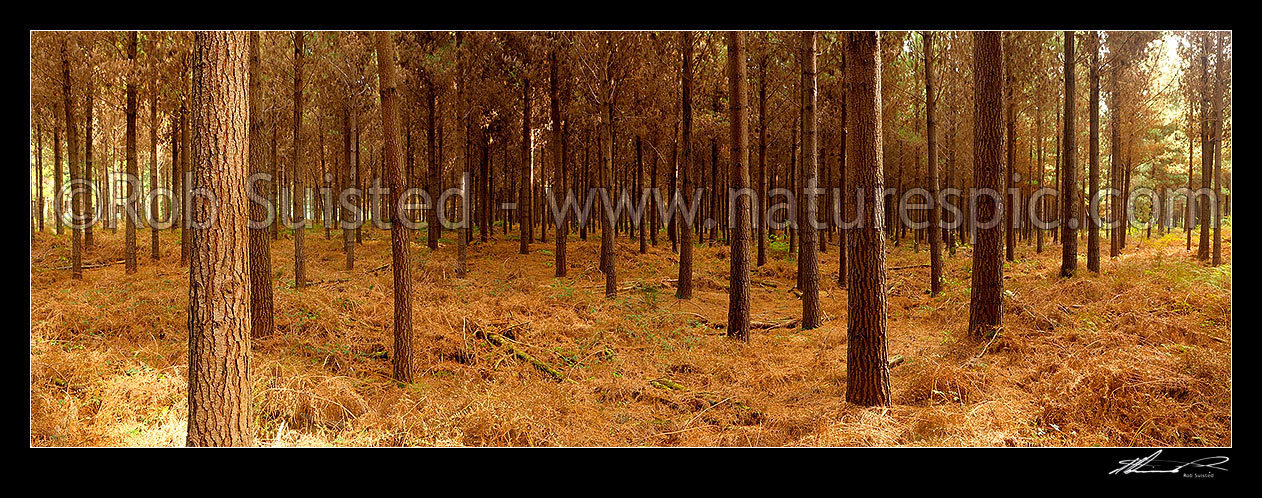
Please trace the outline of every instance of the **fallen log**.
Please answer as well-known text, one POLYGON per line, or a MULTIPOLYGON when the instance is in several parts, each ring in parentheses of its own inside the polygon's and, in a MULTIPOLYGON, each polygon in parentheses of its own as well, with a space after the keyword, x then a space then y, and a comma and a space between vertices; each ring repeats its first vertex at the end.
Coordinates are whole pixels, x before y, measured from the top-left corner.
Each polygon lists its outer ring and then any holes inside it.
POLYGON ((927 264, 922 264, 910 265, 894 267, 890 267, 887 269, 891 271, 900 270, 914 268, 921 268, 930 267, 930 264, 926 263, 927 264))

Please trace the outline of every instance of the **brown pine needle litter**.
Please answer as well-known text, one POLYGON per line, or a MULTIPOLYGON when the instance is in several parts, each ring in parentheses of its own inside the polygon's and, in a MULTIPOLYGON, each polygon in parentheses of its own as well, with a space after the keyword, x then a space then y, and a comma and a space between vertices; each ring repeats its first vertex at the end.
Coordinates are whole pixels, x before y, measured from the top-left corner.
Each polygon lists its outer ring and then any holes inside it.
MULTIPOLYGON (((846 404, 846 290, 837 286, 836 243, 821 255, 821 301, 828 320, 818 330, 800 330, 800 301, 793 291, 796 262, 779 244, 770 246, 768 265, 752 269, 751 310, 758 327, 747 345, 726 338, 728 247, 703 243, 695 253, 694 299, 684 302, 673 297, 678 260, 666 239, 639 256, 637 240, 618 238, 619 298, 607 301, 596 262, 599 234, 569 240, 569 278, 554 278, 552 243, 533 243, 529 255, 519 255, 516 234, 469 246, 469 277, 456 279, 454 232, 447 232, 438 251, 426 249, 424 232, 415 232, 413 258, 416 383, 401 385, 390 378, 393 345, 389 232, 366 227, 353 272, 344 271, 340 232, 327 241, 318 227, 306 237, 308 289, 294 290, 291 241, 272 242, 276 334, 253 342, 255 444, 262 446, 714 446, 1231 446, 1231 230, 1224 227, 1224 266, 1210 268, 1185 251, 1182 231, 1152 241, 1133 234, 1121 258, 1101 257, 1102 274, 1058 278, 1060 247, 1048 245, 1041 254, 1020 241, 1015 262, 1005 263, 1006 313, 1002 332, 989 342, 968 340, 969 249, 945 257, 945 291, 935 299, 928 296, 928 252, 890 245, 888 284, 889 351, 894 406, 864 409, 846 404)), ((38 446, 177 446, 185 444, 188 272, 179 266, 179 232, 163 231, 161 261, 149 260, 147 242, 139 247, 139 273, 124 274, 122 234, 97 229, 95 246, 86 251, 84 280, 69 279, 69 235, 36 234, 31 253, 31 444, 38 446)))

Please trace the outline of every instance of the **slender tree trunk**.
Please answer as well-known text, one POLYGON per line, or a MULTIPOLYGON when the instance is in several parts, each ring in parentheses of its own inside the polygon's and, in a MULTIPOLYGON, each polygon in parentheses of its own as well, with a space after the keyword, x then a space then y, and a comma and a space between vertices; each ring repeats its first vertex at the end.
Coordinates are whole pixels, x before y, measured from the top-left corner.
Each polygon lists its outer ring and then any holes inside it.
POLYGON ((929 31, 923 32, 926 96, 927 170, 930 197, 933 201, 929 215, 930 219, 929 233, 931 269, 930 275, 931 285, 931 296, 936 296, 942 289, 941 231, 940 227, 941 207, 939 201, 937 143, 936 103, 933 50, 933 33, 929 31))
POLYGON ((126 134, 127 162, 126 197, 127 201, 125 235, 125 273, 132 274, 138 270, 137 261, 136 232, 137 202, 132 200, 136 195, 138 175, 136 140, 137 89, 135 81, 138 77, 136 73, 136 59, 138 40, 138 32, 132 31, 128 45, 128 56, 131 73, 128 77, 126 88, 126 113, 127 129, 126 134))
POLYGON ((767 218, 768 188, 766 180, 766 154, 767 140, 766 106, 767 68, 768 58, 765 54, 759 61, 759 120, 758 124, 759 130, 759 162, 758 201, 757 205, 758 215, 757 266, 761 267, 767 263, 766 245, 767 241, 767 218))
MULTIPOLYGON (((359 181, 357 167, 358 161, 356 144, 358 143, 357 130, 357 116, 352 104, 348 102, 344 114, 344 134, 345 179, 344 188, 358 190, 359 181)), ((362 219, 359 203, 360 193, 350 193, 343 204, 342 211, 343 245, 346 261, 345 267, 348 272, 353 270, 355 257, 355 241, 354 236, 362 219)))
POLYGON ((412 293, 410 248, 407 228, 397 219, 404 186, 404 176, 402 152, 400 145, 399 106, 396 84, 395 50, 391 32, 376 31, 376 48, 380 86, 385 161, 390 189, 388 214, 383 214, 384 219, 391 220, 391 246, 394 293, 394 336, 393 379, 408 383, 413 382, 412 325, 412 293))
POLYGON ((294 104, 292 160, 291 165, 293 188, 293 212, 291 217, 294 222, 294 265, 295 289, 302 289, 306 287, 305 270, 305 260, 306 198, 303 180, 304 169, 301 160, 303 97, 302 81, 303 71, 304 47, 303 32, 294 31, 294 104))
MULTIPOLYGON (((266 220, 269 216, 263 205, 257 202, 250 202, 250 220, 258 226, 250 226, 248 246, 251 296, 250 300, 251 336, 255 338, 270 336, 274 332, 273 313, 272 270, 266 220)), ((263 123, 261 81, 260 33, 252 30, 249 34, 249 124, 248 135, 249 155, 249 174, 263 176, 266 171, 266 149, 263 142, 263 123)), ((263 188, 270 191, 271 183, 263 180, 263 188)), ((256 191, 253 185, 248 185, 252 192, 256 191)))
MULTIPOLYGON (((1016 118, 1015 105, 1012 95, 1015 84, 1008 53, 1005 49, 1003 59, 1005 78, 1004 90, 1006 109, 1006 138, 1005 142, 1006 156, 1003 178, 1003 198, 1008 199, 1012 194, 1010 188, 1015 179, 1013 173, 1015 169, 1016 118)), ((1019 204, 1019 199, 1012 198, 1003 211, 1005 216, 1004 230, 1005 240, 1005 256, 1008 261, 1014 261, 1016 226, 1016 214, 1019 204)), ((1005 33, 1004 37, 1010 47, 1013 42, 1010 33, 1005 33)))
MULTIPOLYGON (((157 71, 153 64, 151 55, 149 99, 150 114, 149 121, 149 142, 150 146, 149 163, 149 190, 151 191, 158 186, 158 180, 157 129, 159 125, 157 109, 158 104, 157 71)), ((155 224, 158 218, 158 204, 155 198, 146 196, 148 204, 149 219, 147 220, 150 230, 151 259, 156 261, 160 259, 159 237, 157 228, 155 224)), ((157 42, 151 44, 151 48, 156 49, 157 42)))
POLYGON ((1099 57, 1100 45, 1098 32, 1093 31, 1091 35, 1090 97, 1089 131, 1090 135, 1089 150, 1088 196, 1089 208, 1086 218, 1089 228, 1087 255, 1087 267, 1089 271, 1100 274, 1099 251, 1099 217, 1098 210, 1092 208, 1098 195, 1099 173, 1099 96, 1100 89, 1099 80, 1099 57))
MULTIPOLYGON (((745 33, 734 31, 728 33, 728 68, 731 142, 729 175, 735 201, 734 225, 730 237, 730 274, 727 336, 749 343, 750 327, 750 267, 749 262, 750 222, 750 207, 748 149, 748 84, 747 79, 745 33)), ((640 243, 643 250, 643 236, 640 243)))
POLYGON ((1077 215, 1076 179, 1077 165, 1075 139, 1076 90, 1075 69, 1075 37, 1072 31, 1064 31, 1065 59, 1064 71, 1065 81, 1063 169, 1064 173, 1062 180, 1062 262, 1060 273, 1061 277, 1073 277, 1077 267, 1077 231, 1079 223, 1077 215))
POLYGON ((218 197, 214 205, 201 195, 193 201, 192 219, 206 226, 193 228, 188 307, 189 341, 187 446, 249 446, 252 442, 251 321, 251 287, 248 256, 248 198, 237 194, 245 191, 249 166, 248 37, 244 32, 197 32, 194 36, 194 105, 193 188, 206 188, 218 197), (207 223, 212 208, 217 220, 207 223))
POLYGON ((1212 141, 1214 161, 1212 176, 1214 194, 1213 199, 1214 206, 1213 219, 1213 241, 1212 266, 1222 265, 1221 220, 1224 201, 1221 186, 1221 167, 1223 146, 1222 142, 1223 128, 1224 84, 1224 56, 1223 52, 1224 36, 1223 32, 1219 30, 1216 34, 1216 47, 1215 80, 1213 110, 1213 137, 1212 141))
POLYGON ((819 270, 816 238, 817 204, 813 190, 817 187, 818 153, 816 139, 816 37, 814 32, 805 32, 801 34, 802 94, 802 136, 803 146, 801 187, 798 198, 805 208, 802 212, 803 223, 799 228, 801 235, 799 251, 803 313, 802 329, 812 329, 821 325, 822 321, 819 298, 819 270))
MULTIPOLYGON (((85 185, 93 185, 93 179, 92 175, 93 169, 93 132, 94 82, 89 80, 85 86, 85 138, 84 153, 85 163, 83 172, 85 185)), ((94 244, 93 227, 98 212, 93 208, 93 190, 89 189, 82 194, 84 199, 84 211, 89 217, 84 226, 84 250, 91 250, 94 244)))
MULTIPOLYGON (((519 169, 520 177, 519 200, 518 198, 520 231, 519 254, 528 254, 532 235, 530 224, 532 217, 533 202, 531 188, 531 151, 530 118, 531 111, 529 95, 529 78, 523 78, 522 82, 523 90, 522 94, 523 100, 522 146, 521 153, 523 166, 519 169)), ((564 269, 558 268, 556 272, 563 273, 564 269)), ((553 78, 553 89, 555 90, 555 78, 553 78)), ((555 99, 555 91, 552 98, 555 99)))
MULTIPOLYGON (((692 97, 693 75, 693 32, 684 31, 682 35, 682 131, 681 143, 682 150, 679 168, 681 175, 682 190, 679 194, 683 206, 690 206, 693 195, 691 181, 692 159, 692 97)), ((692 217, 686 217, 681 209, 674 213, 675 225, 678 229, 679 247, 679 270, 676 297, 680 299, 692 299, 692 290, 693 222, 692 217)))
MULTIPOLYGON (((441 184, 441 166, 436 153, 436 97, 434 89, 435 83, 431 80, 427 80, 427 141, 428 185, 432 199, 431 203, 436 203, 443 190, 441 184)), ((434 204, 427 212, 428 218, 427 229, 428 249, 437 250, 442 227, 438 219, 439 210, 444 206, 434 204)))
MULTIPOLYGON (((1211 107, 1209 74, 1208 70, 1209 34, 1203 34, 1201 56, 1202 74, 1200 90, 1201 97, 1200 116, 1200 130, 1202 150, 1201 159, 1201 178, 1200 185, 1201 189, 1210 188, 1211 182, 1212 167, 1214 155, 1212 138, 1210 129, 1213 118, 1211 107)), ((1198 201, 1200 210, 1199 219, 1200 232, 1197 258, 1201 260, 1210 260, 1210 246, 1209 242, 1211 215, 1209 198, 1198 201)))
POLYGON ((81 167, 79 160, 77 140, 77 123, 74 118, 72 96, 72 90, 69 55, 68 50, 68 42, 64 37, 61 53, 63 107, 67 134, 67 147, 69 159, 69 171, 71 183, 70 196, 72 219, 72 279, 82 279, 82 245, 83 231, 82 226, 84 217, 82 189, 77 185, 80 181, 81 167))

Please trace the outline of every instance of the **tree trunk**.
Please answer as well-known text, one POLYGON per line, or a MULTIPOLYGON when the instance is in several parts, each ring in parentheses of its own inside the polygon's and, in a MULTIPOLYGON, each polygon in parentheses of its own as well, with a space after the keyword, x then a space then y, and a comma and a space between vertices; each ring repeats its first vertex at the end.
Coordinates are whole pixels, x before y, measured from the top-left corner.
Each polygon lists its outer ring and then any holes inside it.
POLYGON ((798 200, 803 205, 802 216, 804 221, 800 227, 799 254, 803 312, 802 329, 812 329, 821 325, 822 321, 819 298, 819 282, 818 249, 816 239, 817 204, 813 190, 817 187, 818 153, 816 139, 816 36, 814 32, 805 32, 801 34, 802 96, 802 172, 798 200))
MULTIPOLYGON (((255 338, 270 336, 274 332, 272 274, 270 252, 266 221, 269 217, 262 203, 250 202, 251 225, 248 240, 251 299, 251 336, 255 338)), ((249 174, 261 177, 265 174, 266 150, 263 141, 263 123, 261 82, 260 33, 252 30, 249 34, 249 156, 249 174)), ((264 179, 264 189, 271 190, 271 184, 264 179)))
POLYGON ((293 211, 291 218, 294 223, 294 267, 295 289, 302 289, 306 287, 305 270, 305 251, 304 243, 306 227, 306 217, 305 213, 306 199, 303 181, 304 169, 301 162, 301 134, 303 107, 302 95, 303 97, 302 80, 304 52, 303 35, 302 31, 294 31, 294 90, 293 137, 291 171, 293 186, 293 211))
MULTIPOLYGON (((682 35, 682 131, 681 143, 682 150, 679 168, 681 175, 682 191, 678 195, 683 206, 690 206, 693 195, 691 181, 692 159, 692 96, 693 74, 693 32, 684 31, 682 35)), ((682 208, 674 213, 675 225, 678 229, 679 247, 679 268, 676 297, 680 299, 691 299, 692 295, 693 218, 684 216, 682 208)))
POLYGON ((69 171, 71 183, 70 196, 72 219, 72 279, 82 279, 82 258, 83 218, 84 214, 82 190, 79 186, 81 170, 77 142, 77 123, 74 118, 73 110, 71 76, 68 49, 68 42, 64 37, 61 53, 63 104, 67 134, 67 147, 69 159, 69 171))
MULTIPOLYGON (((1003 93, 1002 45, 999 32, 974 32, 973 72, 975 76, 974 97, 974 187, 1001 193, 1004 185, 1003 144, 1003 93)), ((1003 232, 1002 215, 1003 205, 997 197, 983 194, 978 197, 975 220, 993 226, 977 229, 972 266, 972 283, 968 335, 973 338, 987 339, 999 332, 1002 326, 1003 308, 1003 232)), ((1069 244, 1073 237, 1067 237, 1065 243, 1069 244)))
POLYGON ((1090 87, 1089 146, 1088 201, 1089 210, 1086 217, 1089 228, 1087 247, 1087 267, 1089 271, 1100 274, 1099 251, 1099 213, 1095 207, 1096 199, 1098 195, 1099 175, 1099 75, 1099 36, 1097 31, 1093 31, 1091 35, 1091 45, 1090 87))
POLYGON ((1062 194, 1062 263, 1060 271, 1060 277, 1073 277, 1077 267, 1077 231, 1079 223, 1077 216, 1076 177, 1077 165, 1075 139, 1076 88, 1075 71, 1075 45, 1074 32, 1067 30, 1064 34, 1065 56, 1064 74, 1065 78, 1064 131, 1062 194))
POLYGON ((138 270, 137 263, 136 231, 137 203, 133 199, 136 195, 138 176, 136 141, 136 115, 137 111, 136 66, 136 59, 138 40, 138 32, 132 31, 128 45, 128 56, 131 73, 128 77, 126 88, 126 120, 127 124, 126 139, 126 169, 127 173, 125 197, 127 201, 125 234, 125 273, 132 274, 138 270))
POLYGON ((876 202, 884 192, 881 86, 881 62, 879 34, 874 32, 845 32, 846 72, 847 142, 846 173, 851 175, 856 190, 871 198, 859 205, 856 196, 845 195, 847 205, 854 202, 853 209, 861 220, 847 237, 850 268, 847 290, 847 358, 846 401, 860 406, 889 406, 891 399, 886 340, 886 288, 885 243, 882 233, 882 214, 876 210, 876 202))
MULTIPOLYGON (((728 68, 731 140, 729 173, 735 202, 734 224, 730 236, 730 274, 727 336, 749 343, 750 319, 750 267, 749 263, 750 219, 749 169, 748 160, 748 89, 746 61, 745 33, 733 31, 728 34, 728 68)), ((643 249, 643 236, 640 243, 643 249)))
POLYGON ((252 402, 250 322, 251 318, 248 249, 248 198, 237 193, 245 191, 249 165, 248 36, 243 32, 197 32, 194 34, 194 131, 193 186, 215 193, 217 206, 202 196, 193 201, 192 220, 203 225, 193 229, 188 307, 189 339, 187 446, 249 446, 252 442, 252 402), (216 217, 215 223, 207 223, 212 208, 216 217))
POLYGON ((395 50, 391 32, 376 31, 376 51, 379 75, 385 163, 390 192, 387 211, 383 218, 391 221, 391 249, 394 292, 394 334, 393 379, 407 383, 413 382, 412 325, 412 290, 410 248, 407 229, 398 217, 400 203, 404 189, 404 167, 400 141, 399 108, 396 80, 395 50))
POLYGON ((932 206, 929 215, 930 220, 929 233, 931 269, 930 273, 931 287, 931 296, 935 296, 942 291, 941 231, 940 227, 941 209, 939 201, 936 110, 936 97, 934 83, 933 33, 929 31, 923 32, 926 96, 927 173, 932 206))

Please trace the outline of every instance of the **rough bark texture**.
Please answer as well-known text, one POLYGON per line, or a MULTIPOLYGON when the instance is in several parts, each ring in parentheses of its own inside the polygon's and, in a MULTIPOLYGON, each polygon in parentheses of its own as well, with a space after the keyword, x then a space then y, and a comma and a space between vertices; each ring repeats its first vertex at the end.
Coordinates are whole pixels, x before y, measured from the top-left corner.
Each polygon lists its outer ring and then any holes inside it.
POLYGON ((933 33, 926 30, 923 34, 924 46, 924 63, 926 91, 927 169, 930 196, 932 200, 932 207, 929 213, 930 266, 931 296, 935 296, 942 291, 942 269, 941 238, 942 232, 940 228, 941 208, 939 196, 937 140, 936 103, 933 46, 933 33))
MULTIPOLYGON (((531 223, 533 202, 531 188, 531 171, 532 167, 530 159, 531 144, 530 127, 531 104, 529 96, 530 82, 528 78, 523 78, 522 83, 523 88, 522 92, 523 110, 521 155, 522 163, 519 169, 520 174, 518 200, 518 213, 520 229, 519 246, 519 254, 528 254, 532 236, 531 223)), ((485 241, 485 230, 483 230, 483 236, 485 241)), ((556 271, 563 272, 559 267, 556 271)), ((552 97, 555 99, 555 92, 552 97)))
MULTIPOLYGON (((689 206, 692 195, 691 173, 692 167, 692 120, 693 50, 693 33, 685 31, 682 35, 682 130, 681 145, 682 149, 679 167, 681 191, 677 194, 684 206, 689 206)), ((679 241, 679 268, 676 297, 682 299, 690 299, 692 295, 693 220, 677 210, 674 215, 679 241)))
MULTIPOLYGON (((1089 120, 1089 145, 1088 202, 1094 203, 1098 195, 1099 175, 1099 70, 1099 39, 1098 32, 1092 32, 1090 50, 1091 48, 1089 120)), ((1089 208, 1085 221, 1089 224, 1087 246, 1087 267, 1090 272, 1100 273, 1099 260, 1100 245, 1099 234, 1098 211, 1089 208)))
POLYGON ((767 237, 767 216, 768 188, 766 180, 766 159, 767 137, 766 108, 767 68, 768 58, 764 55, 759 62, 759 124, 759 166, 758 197, 759 201, 757 205, 759 214, 758 223, 758 241, 757 266, 761 267, 767 263, 766 247, 767 237))
MULTIPOLYGON (((132 73, 129 77, 126 87, 126 166, 127 176, 125 198, 132 199, 137 189, 138 173, 136 142, 137 91, 135 81, 136 59, 138 39, 138 33, 133 31, 130 36, 128 47, 128 55, 129 63, 132 73)), ((138 269, 137 264, 136 229, 137 201, 127 201, 125 233, 125 271, 129 274, 135 273, 138 269)))
POLYGON ((248 120, 248 34, 241 32, 199 32, 194 35, 193 134, 193 187, 214 193, 214 201, 199 195, 193 202, 192 220, 207 226, 193 228, 189 293, 188 446, 244 446, 252 443, 251 342, 249 327, 251 322, 248 247, 248 200, 245 194, 249 155, 248 120), (210 209, 215 209, 216 221, 206 224, 210 209))
POLYGON ((976 338, 990 338, 1002 325, 1003 291, 1003 244, 1002 201, 984 193, 987 189, 1001 193, 1004 185, 1003 146, 1003 93, 1002 44, 999 32, 975 32, 973 53, 974 95, 974 186, 984 191, 977 196, 976 219, 980 226, 976 229, 972 267, 972 287, 970 295, 969 336, 976 338))
POLYGON ((817 236, 815 225, 817 218, 817 199, 812 190, 817 187, 818 155, 816 136, 817 121, 816 116, 816 36, 814 32, 805 32, 801 34, 802 96, 802 171, 798 199, 803 206, 801 211, 803 222, 799 228, 801 239, 799 243, 799 254, 803 312, 802 329, 812 329, 818 327, 822 321, 819 298, 819 278, 817 236))
MULTIPOLYGON (((93 185, 93 129, 94 83, 88 80, 85 90, 85 114, 84 165, 83 178, 87 186, 93 185)), ((84 211, 89 217, 89 222, 84 225, 84 250, 91 250, 94 244, 93 227, 97 213, 93 208, 93 192, 90 188, 83 194, 84 211)))
POLYGON ((413 381, 412 326, 412 292, 410 258, 410 245, 408 239, 408 231, 400 219, 399 208, 404 189, 403 153, 400 144, 399 105, 396 78, 395 50, 391 33, 379 30, 376 34, 377 57, 380 86, 384 150, 388 177, 389 203, 384 218, 391 221, 391 246, 394 296, 394 379, 409 383, 413 381))
MULTIPOLYGON (((268 226, 262 222, 267 218, 266 206, 259 202, 250 202, 250 218, 259 226, 249 228, 249 258, 251 289, 251 337, 270 336, 274 332, 272 278, 268 226)), ((249 73, 249 171, 252 176, 265 174, 266 150, 263 144, 262 94, 261 87, 260 34, 252 31, 249 35, 250 60, 249 73)), ((266 199, 266 191, 271 189, 269 181, 261 180, 252 185, 255 192, 264 189, 259 197, 266 199)))
MULTIPOLYGON (((149 191, 158 187, 157 150, 157 129, 159 125, 157 109, 158 95, 157 72, 153 64, 153 58, 157 55, 152 52, 150 56, 149 105, 150 109, 149 126, 149 142, 150 146, 149 161, 149 191)), ((158 204, 154 198, 148 196, 149 192, 143 192, 149 207, 149 218, 147 222, 150 229, 151 260, 160 260, 160 254, 158 230, 154 223, 158 218, 158 204)), ((150 50, 157 52, 157 42, 150 45, 150 50)))
POLYGON ((82 241, 83 235, 82 222, 84 214, 83 205, 83 195, 79 186, 81 170, 77 141, 77 124, 74 118, 70 66, 67 42, 63 39, 61 54, 63 109, 65 113, 65 119, 67 134, 67 145, 69 160, 69 171, 71 183, 70 196, 72 219, 72 279, 82 279, 82 241))
POLYGON ((305 256, 304 245, 306 219, 305 212, 306 198, 303 181, 304 169, 301 162, 301 134, 303 106, 303 97, 302 82, 304 53, 303 42, 303 32, 294 31, 294 89, 292 161, 290 166, 293 183, 293 209, 291 218, 294 223, 294 268, 295 288, 300 289, 306 287, 305 271, 305 256))
MULTIPOLYGON (((435 203, 442 192, 439 160, 437 156, 435 131, 436 123, 436 96, 434 90, 434 81, 427 81, 427 125, 428 129, 427 140, 428 185, 432 199, 431 203, 435 203)), ((438 217, 439 210, 444 208, 436 204, 427 211, 427 239, 429 249, 436 250, 442 230, 438 217)))
POLYGON ((728 36, 728 68, 731 146, 730 153, 730 188, 735 196, 732 232, 729 236, 730 242, 730 275, 727 332, 729 337, 748 342, 750 327, 750 266, 749 262, 750 226, 750 195, 744 191, 749 190, 748 139, 748 90, 746 62, 745 33, 731 31, 728 36))
MULTIPOLYGON (((348 102, 344 117, 344 133, 345 181, 344 186, 348 189, 358 187, 358 173, 355 166, 358 162, 357 153, 357 117, 356 112, 348 102)), ((348 194, 342 208, 343 245, 345 256, 345 267, 348 272, 354 269, 355 251, 355 234, 360 218, 358 208, 359 194, 348 194)))
POLYGON ((1060 277, 1073 277, 1077 267, 1077 230, 1080 224, 1076 214, 1078 204, 1076 183, 1077 159, 1075 140, 1076 89, 1075 72, 1075 40, 1073 31, 1065 31, 1064 36, 1065 54, 1064 61, 1065 92, 1063 138, 1064 144, 1063 176, 1061 180, 1061 197, 1062 221, 1061 225, 1062 261, 1060 277))
MULTIPOLYGON (((552 150, 554 154, 554 166, 553 197, 559 203, 564 202, 569 190, 566 184, 565 149, 565 129, 568 125, 563 125, 559 87, 559 71, 557 54, 555 50, 550 53, 550 98, 553 138, 552 150)), ((565 277, 567 273, 566 243, 569 229, 568 218, 568 210, 561 218, 557 220, 554 261, 555 277, 565 277)), ((529 150, 523 146, 523 165, 528 161, 529 150)), ((528 129, 523 131, 523 137, 529 137, 528 129)), ((525 229, 524 233, 529 233, 529 229, 525 229)))
POLYGON ((1222 140, 1224 93, 1224 56, 1223 51, 1224 33, 1220 30, 1216 35, 1216 52, 1214 98, 1213 103, 1213 123, 1212 138, 1214 162, 1212 176, 1214 211, 1212 215, 1213 229, 1212 259, 1211 263, 1213 267, 1222 264, 1221 225, 1222 210, 1224 205, 1221 184, 1222 140))
MULTIPOLYGON (((852 175, 852 184, 866 198, 861 207, 852 206, 862 222, 850 231, 847 241, 850 266, 847 291, 847 370, 846 402, 864 406, 889 406, 891 399, 886 340, 886 288, 885 245, 883 234, 884 215, 877 201, 884 191, 881 89, 881 64, 879 34, 872 32, 845 33, 847 101, 847 162, 846 173, 852 175)), ((856 196, 846 195, 846 204, 856 202, 856 196)))

